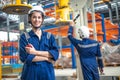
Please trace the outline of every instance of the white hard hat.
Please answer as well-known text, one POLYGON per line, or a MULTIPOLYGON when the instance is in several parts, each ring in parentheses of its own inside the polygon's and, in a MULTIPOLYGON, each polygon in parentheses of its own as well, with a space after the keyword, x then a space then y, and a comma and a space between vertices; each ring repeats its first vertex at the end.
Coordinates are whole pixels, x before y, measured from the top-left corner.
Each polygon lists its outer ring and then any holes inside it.
POLYGON ((85 26, 80 26, 82 27, 78 28, 78 32, 80 37, 83 38, 89 38, 90 32, 89 33, 89 28, 85 26))
POLYGON ((32 9, 29 10, 28 14, 31 14, 32 11, 39 11, 43 13, 44 15, 44 11, 41 5, 36 5, 38 6, 33 6, 32 9))

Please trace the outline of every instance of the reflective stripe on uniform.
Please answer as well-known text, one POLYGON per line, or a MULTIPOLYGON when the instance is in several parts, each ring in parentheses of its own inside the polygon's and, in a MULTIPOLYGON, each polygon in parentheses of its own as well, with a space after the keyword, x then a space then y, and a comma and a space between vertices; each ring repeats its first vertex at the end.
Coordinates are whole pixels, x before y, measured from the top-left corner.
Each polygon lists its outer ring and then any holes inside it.
POLYGON ((82 48, 86 48, 93 47, 98 45, 98 43, 93 43, 95 44, 90 44, 84 45, 78 44, 78 46, 82 48))
POLYGON ((68 35, 73 35, 70 33, 68 33, 68 35))
POLYGON ((51 35, 52 34, 48 32, 47 37, 47 39, 50 39, 51 35))
POLYGON ((102 59, 102 57, 97 57, 98 59, 102 59))

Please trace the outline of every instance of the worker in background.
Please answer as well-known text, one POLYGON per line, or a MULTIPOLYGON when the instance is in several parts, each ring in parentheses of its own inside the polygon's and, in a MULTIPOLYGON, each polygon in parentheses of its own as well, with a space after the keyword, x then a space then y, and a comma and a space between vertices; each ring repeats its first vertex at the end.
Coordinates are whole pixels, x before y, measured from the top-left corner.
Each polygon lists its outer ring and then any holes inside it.
POLYGON ((44 20, 44 11, 42 7, 40 6, 33 6, 33 8, 29 11, 28 16, 29 23, 30 23, 32 28, 31 31, 30 31, 26 33, 21 34, 19 42, 19 50, 20 60, 24 63, 22 72, 21 76, 21 80, 55 80, 54 66, 53 66, 52 62, 57 60, 59 56, 58 47, 58 46, 55 39, 53 35, 47 32, 43 32, 45 31, 41 30, 41 26, 44 20))
POLYGON ((103 73, 103 66, 102 57, 100 49, 100 46, 98 42, 94 40, 90 39, 89 38, 89 33, 90 35, 89 30, 89 28, 85 26, 80 27, 78 30, 79 38, 80 36, 81 40, 79 40, 73 37, 73 33, 74 21, 73 23, 71 20, 70 25, 68 32, 68 37, 70 41, 74 46, 77 50, 80 58, 82 71, 84 80, 100 80, 99 75, 98 66, 101 73, 103 73))

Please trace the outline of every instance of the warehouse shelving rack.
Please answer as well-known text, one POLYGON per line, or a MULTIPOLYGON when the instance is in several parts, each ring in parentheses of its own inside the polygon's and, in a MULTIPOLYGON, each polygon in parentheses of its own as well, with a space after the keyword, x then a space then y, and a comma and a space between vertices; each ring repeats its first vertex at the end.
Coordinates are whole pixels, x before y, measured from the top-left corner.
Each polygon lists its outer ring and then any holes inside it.
MULTIPOLYGON (((97 36, 97 40, 102 42, 106 42, 112 39, 118 38, 119 36, 119 26, 116 24, 111 23, 111 21, 104 18, 104 15, 99 13, 97 13, 95 14, 96 20, 96 26, 97 36)), ((91 30, 92 29, 91 16, 89 12, 88 14, 88 26, 91 30)), ((90 31, 93 32, 93 30, 90 31)), ((93 38, 93 37, 94 36, 90 37, 93 38)))
MULTIPOLYGON (((110 20, 107 20, 105 19, 103 14, 96 13, 95 16, 96 20, 96 24, 97 38, 98 41, 103 42, 109 41, 111 39, 118 37, 119 35, 118 25, 111 23, 110 20)), ((43 27, 44 30, 48 32, 50 32, 56 36, 57 35, 58 35, 63 38, 66 37, 67 39, 67 33, 69 25, 62 26, 61 24, 61 26, 53 23, 54 24, 51 24, 48 26, 43 27)), ((70 48, 71 49, 72 61, 72 67, 74 68, 76 67, 75 58, 74 48, 72 44, 69 43, 67 46, 63 46, 62 44, 62 49, 66 48, 70 48)), ((44 7, 47 11, 48 10, 47 14, 51 17, 53 17, 53 14, 52 16, 50 15, 53 13, 55 13, 52 9, 52 11, 48 11, 50 10, 50 8, 55 8, 58 9, 59 12, 58 6, 57 8, 56 8, 56 4, 51 4, 44 7)), ((88 26, 91 30, 91 33, 93 33, 92 26, 92 18, 91 13, 89 13, 87 14, 88 18, 88 26)), ((93 34, 89 37, 93 39, 93 34)), ((58 13, 54 14, 54 16, 55 17, 55 15, 58 15, 56 14, 58 13)), ((56 18, 57 19, 59 17, 56 18)))
POLYGON ((18 42, 10 41, 12 42, 2 42, 1 45, 1 70, 2 68, 1 72, 2 70, 1 77, 2 78, 5 79, 3 78, 13 77, 17 78, 21 72, 22 68, 22 65, 19 60, 18 51, 18 42))

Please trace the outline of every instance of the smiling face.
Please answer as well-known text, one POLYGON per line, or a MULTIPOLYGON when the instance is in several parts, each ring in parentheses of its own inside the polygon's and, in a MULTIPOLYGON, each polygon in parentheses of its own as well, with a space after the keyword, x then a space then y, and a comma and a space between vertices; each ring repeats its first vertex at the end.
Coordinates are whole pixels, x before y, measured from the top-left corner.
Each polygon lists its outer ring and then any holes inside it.
POLYGON ((38 11, 33 11, 35 12, 32 12, 30 19, 30 21, 34 29, 40 28, 40 27, 43 22, 43 18, 42 13, 38 11))

